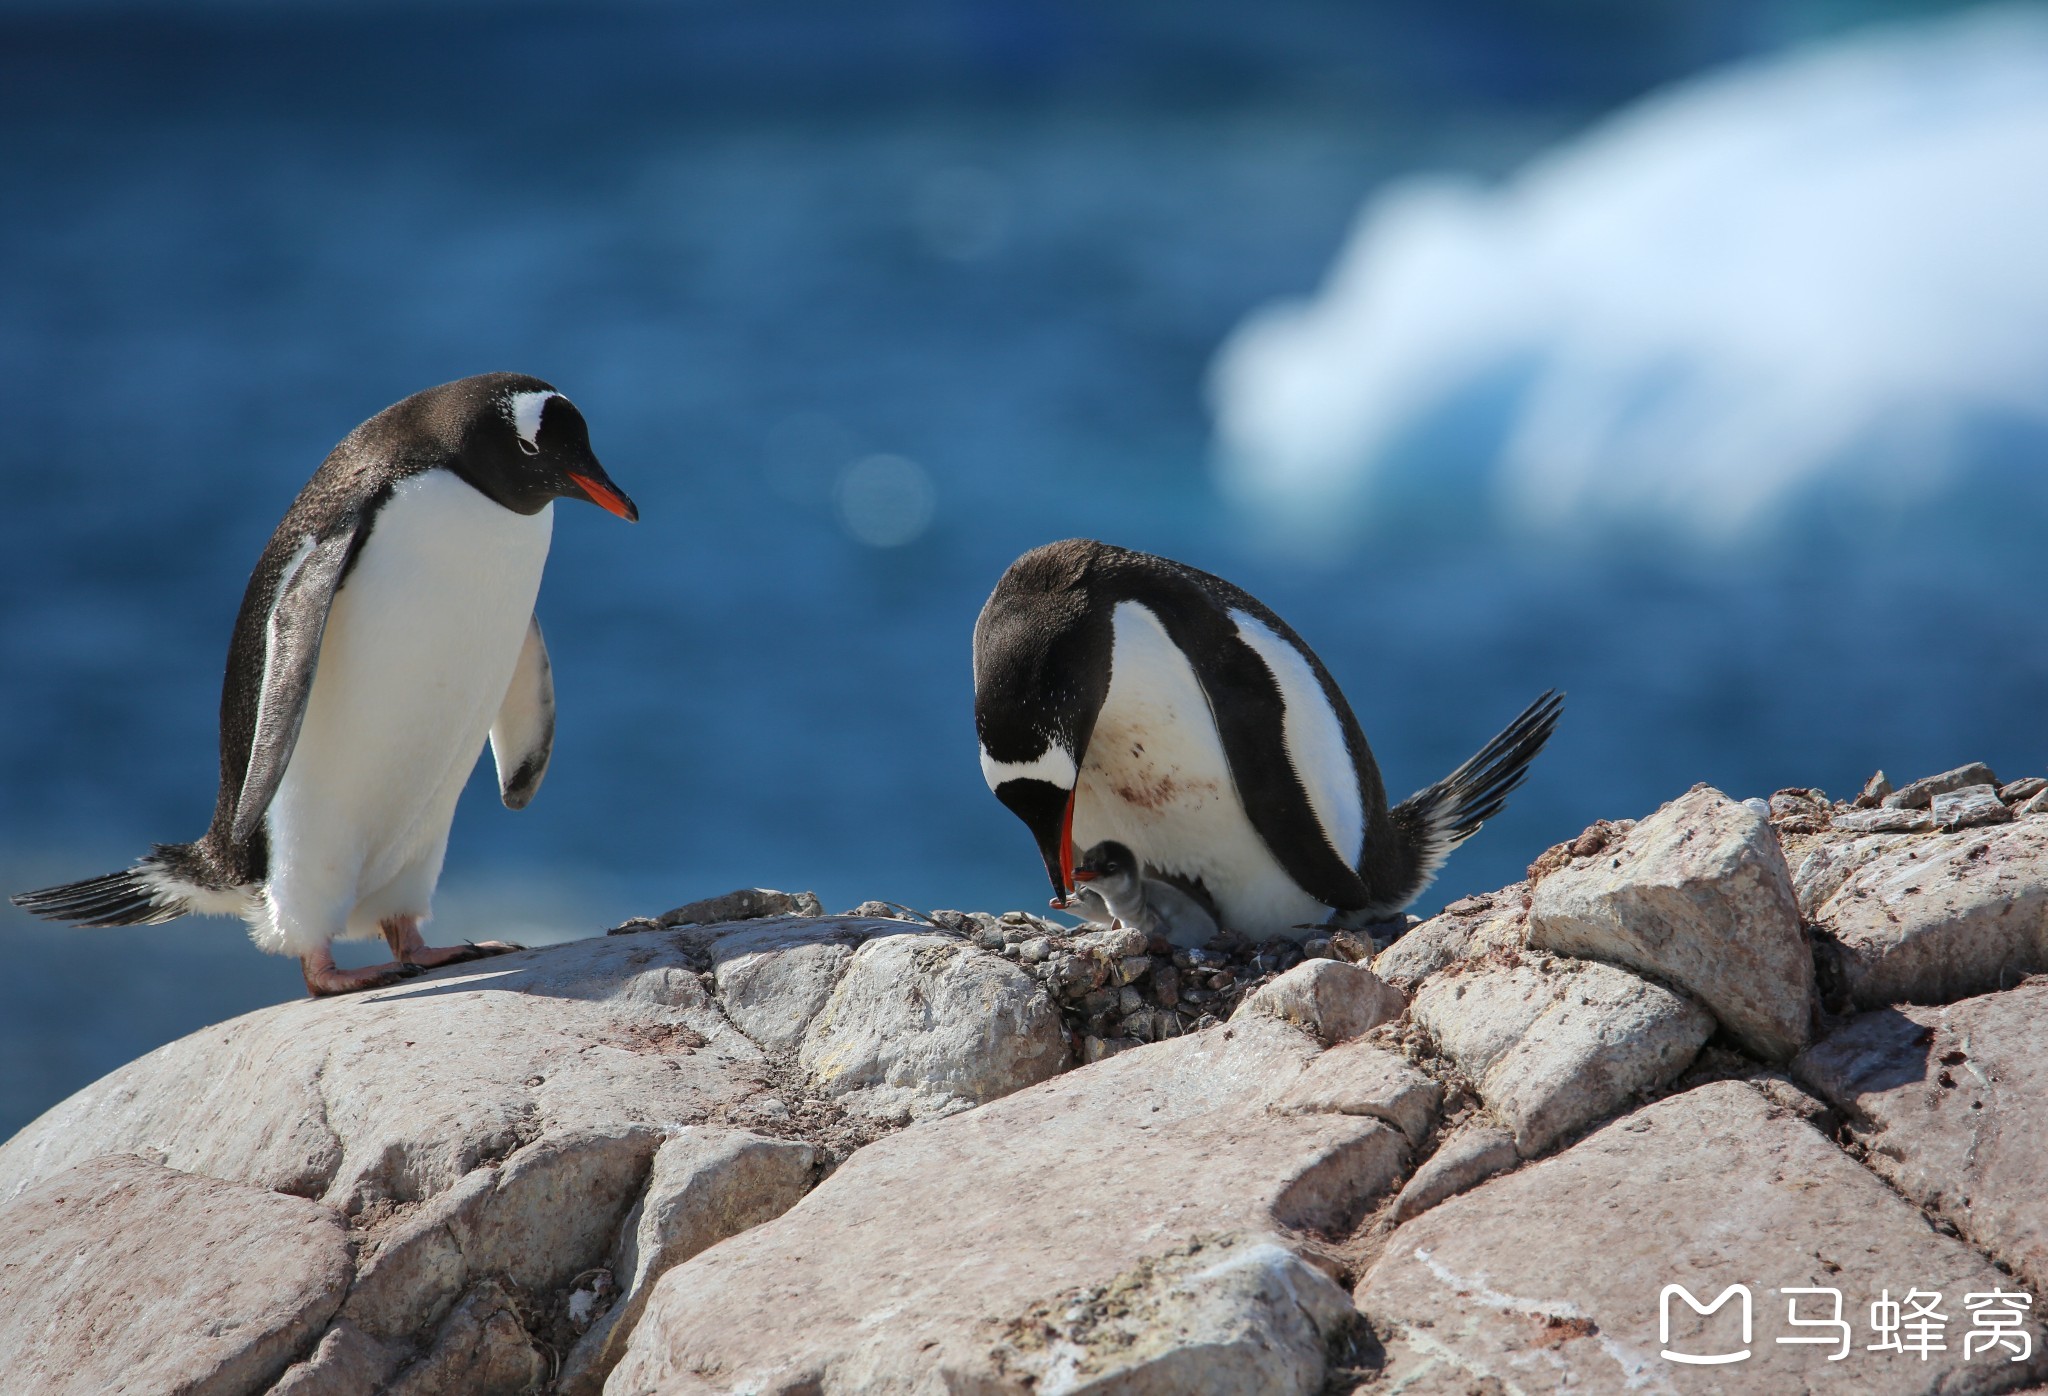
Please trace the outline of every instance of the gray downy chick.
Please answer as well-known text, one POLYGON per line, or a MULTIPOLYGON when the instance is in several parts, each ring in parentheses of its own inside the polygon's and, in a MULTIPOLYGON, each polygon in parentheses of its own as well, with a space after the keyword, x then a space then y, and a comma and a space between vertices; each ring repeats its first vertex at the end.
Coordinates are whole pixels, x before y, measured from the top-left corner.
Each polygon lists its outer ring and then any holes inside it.
POLYGON ((1069 906, 1092 921, 1108 919, 1095 913, 1098 906, 1125 925, 1149 935, 1157 935, 1178 946, 1191 947, 1205 945, 1219 935, 1216 917, 1186 890, 1165 879, 1147 877, 1142 865, 1125 844, 1106 840, 1090 848, 1075 864, 1074 878, 1079 887, 1069 906))

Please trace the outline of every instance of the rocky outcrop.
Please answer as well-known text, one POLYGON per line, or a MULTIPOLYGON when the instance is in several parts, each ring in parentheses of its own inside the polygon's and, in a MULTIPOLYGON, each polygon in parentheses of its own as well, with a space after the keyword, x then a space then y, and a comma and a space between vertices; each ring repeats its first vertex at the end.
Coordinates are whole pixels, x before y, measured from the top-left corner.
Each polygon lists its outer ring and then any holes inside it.
MULTIPOLYGON (((1943 1002, 2012 985, 2027 974, 2048 970, 2048 821, 2029 818, 1999 826, 1893 840, 1879 846, 1862 839, 1855 865, 1810 912, 1811 920, 1830 935, 1838 972, 1851 1002, 1866 1009, 1899 1002, 1943 1002)), ((1818 848, 1809 858, 1829 857, 1818 848)))
POLYGON ((1797 1078, 1842 1112, 1866 1163, 1909 1199, 1948 1218, 1966 1238, 2016 1267, 2037 1294, 2048 1281, 2048 1210, 2039 1201, 2048 1194, 2048 980, 1940 1007, 1888 1008, 1856 1017, 1794 1063, 1797 1078))
POLYGON ((114 1154, 91 1160, 24 1193, 0 1211, 0 1365, 9 1390, 59 1396, 91 1396, 110 1391, 206 1392, 234 1396, 267 1390, 297 1354, 321 1333, 340 1305, 353 1273, 345 1229, 327 1208, 274 1192, 176 1171, 134 1156, 114 1154))
POLYGON ((65 1102, 0 1149, 0 1368, 37 1390, 266 1391, 285 1396, 744 1393, 1278 1393, 1532 1391, 2002 1391, 2048 1378, 2031 1298, 2048 1274, 2038 1081, 2048 1003, 2036 894, 2048 881, 2048 785, 1965 769, 1895 792, 1877 777, 1851 806, 1802 789, 1737 803, 1701 787, 1639 823, 1604 821, 1537 858, 1527 883, 1459 901, 1427 921, 1329 932, 1297 945, 1178 947, 1020 913, 918 912, 880 902, 826 917, 813 899, 754 888, 627 923, 610 936, 444 970, 380 992, 266 1010, 162 1048, 65 1102), (1882 1341, 1884 1305, 1912 1300, 1944 1315, 1924 1353, 1882 1341))
POLYGON ((1928 1355, 1869 1351, 1868 1303, 1915 1288, 1943 1295, 1950 1320, 1965 1318, 1963 1295, 2014 1288, 2011 1281, 1967 1245, 1930 1231, 1922 1215, 1798 1116, 1747 1082, 1707 1084, 1618 1119, 1565 1153, 1448 1201, 1394 1231, 1353 1296, 1387 1348, 1379 1374, 1389 1389, 1409 1392, 1624 1390, 1905 1393, 2009 1390, 2048 1373, 2039 1323, 2025 1323, 2031 1354, 2019 1364, 2008 1350, 1967 1362, 1956 1339, 1928 1355), (1740 1323, 1741 1297, 1717 1314, 1701 1315, 1664 1288, 1675 1283, 1709 1306, 1732 1284, 1748 1287, 1750 1324, 1740 1323), (1838 1316, 1826 1290, 1839 1294, 1849 1331, 1789 1326, 1793 1302, 1801 1319, 1838 1316), (1704 1358, 1746 1352, 1740 1363, 1688 1368, 1663 1356, 1668 1351, 1704 1358), (1838 1344, 1779 1343, 1823 1335, 1844 1339, 1856 1350, 1829 1362, 1838 1344), (1800 1301, 1782 1296, 1793 1287, 1809 1291, 1800 1301))
POLYGON ((1777 838, 1763 814, 1702 785, 1664 807, 1598 852, 1579 856, 1537 883, 1529 913, 1529 946, 1569 955, 1604 960, 1656 977, 1697 997, 1744 1047, 1766 1060, 1785 1061, 1807 1041, 1812 979, 1811 954, 1801 930, 1793 882, 1777 838))
POLYGON ((1714 1028, 1713 1017, 1690 1001, 1611 965, 1533 954, 1475 960, 1433 978, 1416 993, 1413 1018, 1457 1069, 1475 1083, 1482 1098, 1508 1128, 1522 1156, 1540 1155, 1559 1139, 1610 1113, 1638 1094, 1663 1086, 1686 1068, 1714 1028))
MULTIPOLYGON (((1219 1029, 1133 1050, 966 1114, 894 1135, 861 1151, 793 1210, 672 1270, 658 1283, 635 1341, 607 1389, 617 1394, 731 1391, 1054 1390, 1316 1392, 1325 1378, 1324 1355, 1349 1312, 1341 1291, 1286 1244, 1293 1228, 1342 1233, 1400 1178, 1409 1147, 1402 1132, 1371 1113, 1274 1110, 1320 1057, 1313 1037, 1275 1019, 1255 1015, 1219 1029)), ((1404 1082, 1387 1088, 1389 1113, 1404 1082)))

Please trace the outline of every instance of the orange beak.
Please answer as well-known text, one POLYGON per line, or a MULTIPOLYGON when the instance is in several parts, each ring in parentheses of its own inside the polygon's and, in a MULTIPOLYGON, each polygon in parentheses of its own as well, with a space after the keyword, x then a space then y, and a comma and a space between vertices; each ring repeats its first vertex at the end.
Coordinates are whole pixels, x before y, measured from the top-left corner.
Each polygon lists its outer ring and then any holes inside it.
POLYGON ((607 483, 598 481, 592 477, 571 472, 568 477, 588 496, 591 501, 608 512, 629 522, 637 522, 639 516, 637 508, 632 501, 607 483))

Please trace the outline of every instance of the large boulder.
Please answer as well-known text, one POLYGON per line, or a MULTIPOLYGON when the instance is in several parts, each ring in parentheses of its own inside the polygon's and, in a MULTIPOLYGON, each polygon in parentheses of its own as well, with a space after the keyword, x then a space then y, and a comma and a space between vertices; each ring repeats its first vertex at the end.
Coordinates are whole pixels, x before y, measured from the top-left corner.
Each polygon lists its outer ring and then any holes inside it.
POLYGON ((1389 1390, 1426 1393, 1666 1390, 1731 1393, 1968 1393, 2014 1390, 2048 1374, 2040 1324, 2025 1318, 2026 1361, 1997 1348, 1966 1361, 1960 1334, 1970 1326, 1964 1296, 2021 1288, 1969 1247, 1930 1228, 1920 1213, 1800 1117, 1745 1081, 1724 1081, 1699 1087, 1618 1119, 1562 1154, 1495 1179, 1398 1227, 1353 1294, 1386 1347, 1380 1378, 1389 1390), (1948 1320, 1946 1348, 1926 1354, 1870 1350, 1869 1305, 1887 1294, 1894 1303, 1913 1289, 1938 1292, 1948 1320), (1732 1284, 1747 1287, 1751 1329, 1743 1330, 1741 1295, 1705 1316, 1665 1289, 1674 1284, 1708 1307, 1732 1284), (1834 1316, 1828 1294, 1785 1295, 1799 1287, 1838 1294, 1844 1330, 1788 1325, 1793 1304, 1804 1321, 1834 1316), (1747 1357, 1721 1365, 1688 1365, 1665 1354, 1747 1357))
MULTIPOLYGON (((53 1181, 108 1155, 138 1155, 169 1179, 201 1174, 263 1229, 263 1204, 316 1211, 355 1254, 306 1332, 272 1342, 259 1304, 227 1320, 269 1382, 288 1361, 280 1396, 364 1396, 386 1388, 420 1395, 522 1390, 567 1359, 565 1390, 593 1390, 622 1349, 654 1281, 671 1265, 790 1206, 811 1187, 817 1171, 910 1114, 960 1110, 1061 1070, 1068 1057, 1056 1014, 1039 986, 1002 957, 891 919, 787 918, 624 934, 469 963, 375 992, 268 1008, 160 1048, 56 1106, 0 1148, 0 1227, 27 1219, 53 1181)), ((33 1306, 0 1309, 0 1351, 36 1343, 33 1306)), ((163 1263, 177 1268, 175 1229, 163 1263)))
POLYGON ((1351 1316, 1334 1285, 1294 1255, 1302 1232, 1342 1234, 1400 1178, 1410 1145, 1381 1115, 1400 1116, 1411 1079, 1362 1054, 1343 1069, 1360 1088, 1338 1091, 1328 1079, 1297 1091, 1322 1058, 1315 1038, 1278 1020, 1256 1015, 1218 1028, 1131 1050, 968 1113, 908 1129, 864 1148, 793 1209, 674 1268, 659 1282, 608 1391, 615 1396, 743 1391, 820 1392, 1113 1390, 1131 1393, 1313 1393, 1324 1383, 1328 1351, 1351 1316), (1368 1078, 1386 1083, 1378 1115, 1360 1091, 1368 1078), (1328 1114, 1301 1107, 1323 1092, 1342 1105, 1328 1114))
POLYGON ((1897 838, 1862 855, 1811 912, 1812 919, 1831 936, 1848 996, 1858 1007, 1873 1008, 1895 1003, 1942 1003, 2010 986, 2031 973, 2048 970, 2048 820, 2031 817, 2002 825, 1937 835, 1897 838))
POLYGON ((112 1155, 60 1172, 0 1208, 0 1369, 6 1390, 50 1396, 91 1396, 106 1392, 184 1392, 234 1396, 266 1390, 327 1325, 346 1294, 353 1271, 346 1228, 332 1209, 278 1193, 179 1172, 131 1155, 112 1155))
POLYGON ((1700 785, 1630 829, 1618 843, 1572 861, 1537 882, 1529 915, 1530 947, 1608 961, 1647 973, 1698 997, 1737 1041, 1767 1061, 1785 1061, 1808 1041, 1813 981, 1812 964, 1784 854, 1764 813, 1700 785))
POLYGON ((1713 1030, 1713 1018, 1693 1002, 1612 965, 1540 955, 1498 952, 1431 977, 1417 993, 1411 1015, 1441 1053, 1459 1068, 1510 1130, 1523 1157, 1538 1155, 1563 1137, 1620 1108, 1640 1093, 1663 1085, 1684 1071, 1713 1030))
POLYGON ((1795 1075, 1844 1113, 1868 1165, 1915 1202, 1940 1214, 1975 1244, 2020 1269, 2037 1295, 2048 1282, 2048 981, 1947 1005, 1888 1008, 1858 1017, 1806 1052, 1794 1064, 1795 1075))

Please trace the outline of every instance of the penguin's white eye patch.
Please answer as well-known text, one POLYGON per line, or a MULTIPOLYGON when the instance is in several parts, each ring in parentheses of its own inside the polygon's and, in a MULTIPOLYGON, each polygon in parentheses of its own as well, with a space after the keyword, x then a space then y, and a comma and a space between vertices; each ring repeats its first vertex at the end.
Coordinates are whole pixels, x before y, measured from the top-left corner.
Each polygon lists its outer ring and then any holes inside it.
POLYGON ((530 455, 538 454, 539 448, 537 439, 546 402, 559 394, 548 390, 516 392, 508 397, 505 404, 522 451, 530 455))

